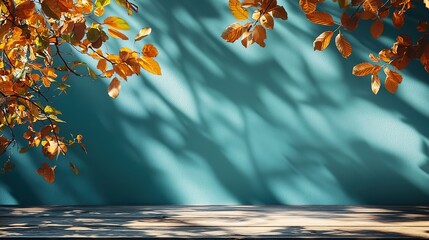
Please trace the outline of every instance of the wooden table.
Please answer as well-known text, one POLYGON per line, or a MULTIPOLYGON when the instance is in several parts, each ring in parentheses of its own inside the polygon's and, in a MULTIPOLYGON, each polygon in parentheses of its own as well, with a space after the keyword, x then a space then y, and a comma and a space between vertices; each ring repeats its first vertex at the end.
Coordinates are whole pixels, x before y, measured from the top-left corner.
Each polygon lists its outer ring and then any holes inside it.
POLYGON ((81 238, 85 237, 104 238, 150 238, 157 237, 174 238, 178 237, 191 238, 284 238, 352 238, 356 239, 369 238, 377 239, 382 238, 392 239, 397 238, 429 238, 429 206, 212 206, 202 205, 200 206, 48 206, 28 207, 0 206, 0 237, 21 238, 81 238))

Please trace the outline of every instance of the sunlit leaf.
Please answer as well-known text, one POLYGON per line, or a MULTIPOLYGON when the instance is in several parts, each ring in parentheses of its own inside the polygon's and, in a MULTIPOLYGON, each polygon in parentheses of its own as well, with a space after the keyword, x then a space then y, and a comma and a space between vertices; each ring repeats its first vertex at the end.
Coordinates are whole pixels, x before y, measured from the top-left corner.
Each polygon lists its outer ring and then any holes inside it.
POLYGON ((108 88, 108 92, 109 96, 113 98, 117 98, 119 95, 121 87, 121 84, 119 79, 115 77, 116 78, 113 78, 108 88))
POLYGON ((338 50, 344 58, 348 58, 352 53, 352 47, 351 45, 343 35, 343 34, 338 33, 335 39, 335 43, 338 50))
POLYGON ((321 12, 315 12, 317 11, 313 12, 308 14, 306 14, 307 19, 308 19, 312 22, 318 24, 327 26, 331 26, 334 25, 334 21, 332 17, 329 13, 321 12))
POLYGON ((151 34, 152 29, 149 27, 146 27, 142 28, 136 36, 134 40, 137 41, 141 40, 142 39, 151 34))
POLYGON ((248 19, 249 15, 248 11, 244 8, 242 6, 239 0, 229 0, 229 8, 233 16, 238 20, 244 20, 248 19))
POLYGON ((114 29, 109 28, 108 31, 109 35, 115 38, 119 38, 123 40, 128 40, 128 37, 122 33, 114 29))
POLYGON ((315 51, 316 50, 323 51, 329 44, 331 40, 334 33, 333 31, 325 31, 317 37, 313 43, 313 47, 315 51))
POLYGON ((115 16, 110 16, 112 17, 108 17, 104 20, 104 24, 105 24, 112 28, 119 30, 126 30, 130 29, 130 27, 127 22, 123 19, 119 17, 115 16))

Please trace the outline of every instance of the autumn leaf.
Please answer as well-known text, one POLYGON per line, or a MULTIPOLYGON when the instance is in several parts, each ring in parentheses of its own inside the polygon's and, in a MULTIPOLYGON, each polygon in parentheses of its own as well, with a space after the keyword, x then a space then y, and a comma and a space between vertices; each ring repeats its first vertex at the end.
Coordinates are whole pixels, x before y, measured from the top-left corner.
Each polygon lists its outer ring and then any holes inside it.
POLYGON ((380 79, 377 73, 373 73, 371 77, 371 88, 372 92, 376 95, 379 91, 381 84, 380 79))
POLYGON ((317 11, 313 12, 308 14, 306 14, 307 19, 314 23, 327 26, 331 26, 334 25, 334 21, 331 15, 327 13, 323 12, 315 12, 317 11))
POLYGON ((152 30, 150 27, 145 27, 143 28, 142 28, 136 36, 134 40, 137 41, 138 41, 148 36, 148 34, 149 36, 152 30))
POLYGON ((307 0, 299 0, 299 4, 302 10, 305 14, 309 14, 315 11, 316 9, 316 4, 314 2, 307 0))
POLYGON ((243 26, 239 23, 233 23, 225 29, 221 36, 225 41, 233 43, 234 42, 243 34, 243 26))
POLYGON ((11 141, 3 136, 0 136, 0 154, 2 154, 9 145, 11 141))
POLYGON ((31 17, 34 13, 35 9, 35 3, 32 1, 28 1, 28 0, 18 4, 15 9, 15 13, 17 17, 23 19, 27 19, 31 17))
POLYGON ((141 67, 152 74, 161 75, 161 69, 159 65, 153 58, 145 56, 144 56, 137 59, 141 67))
POLYGON ((122 33, 114 29, 109 28, 108 31, 109 35, 115 38, 119 38, 123 40, 128 40, 128 37, 122 33))
POLYGON ((402 75, 397 72, 394 71, 389 69, 390 68, 384 68, 384 72, 388 78, 389 78, 393 81, 399 84, 402 82, 402 75))
POLYGON ((380 19, 378 19, 372 23, 370 27, 370 31, 371 35, 375 38, 378 38, 383 32, 384 28, 384 24, 382 20, 380 19))
POLYGON ((278 5, 276 6, 272 9, 271 10, 269 13, 275 18, 279 18, 283 20, 287 20, 288 18, 288 16, 286 10, 283 8, 285 7, 279 6, 278 5))
POLYGON ((344 58, 348 58, 351 55, 352 51, 352 47, 351 45, 343 35, 343 34, 338 33, 335 39, 335 43, 338 50, 344 58))
POLYGON ((104 7, 110 4, 111 1, 109 0, 95 0, 95 6, 98 7, 104 7))
POLYGON ((429 0, 423 0, 426 7, 427 8, 429 9, 429 0))
POLYGON ((316 50, 323 51, 329 44, 334 33, 333 31, 326 31, 321 34, 314 40, 313 45, 314 50, 316 50))
POLYGON ((108 95, 113 98, 117 98, 119 95, 121 87, 121 84, 119 79, 115 77, 116 78, 113 78, 108 88, 108 95))
POLYGON ((233 16, 238 20, 244 20, 248 19, 249 14, 247 10, 244 8, 242 6, 239 0, 229 0, 229 8, 233 16))
POLYGON ((107 68, 107 60, 105 59, 101 59, 98 61, 97 68, 98 69, 103 72, 105 72, 107 68))
POLYGON ((264 28, 260 25, 256 25, 252 33, 252 40, 258 44, 262 47, 266 47, 264 46, 266 45, 264 41, 266 38, 266 32, 265 28, 264 28))
POLYGON ((110 16, 112 17, 108 17, 104 20, 104 24, 105 24, 112 28, 119 30, 126 30, 130 29, 130 27, 127 22, 123 19, 119 17, 115 16, 110 16))
POLYGON ((260 19, 261 25, 266 28, 269 29, 273 29, 274 25, 274 21, 272 16, 271 15, 267 13, 268 14, 264 14, 260 19))
POLYGON ((48 17, 58 20, 61 18, 61 10, 59 5, 58 4, 58 0, 45 0, 41 3, 41 7, 43 11, 48 17))
POLYGON ((143 48, 142 53, 143 55, 148 57, 152 57, 152 58, 157 56, 158 55, 158 51, 156 47, 154 45, 150 44, 145 44, 143 48))
POLYGON ((260 1, 258 0, 243 0, 242 4, 243 5, 241 6, 245 8, 256 7, 260 5, 260 1))
POLYGON ((386 76, 385 83, 385 87, 390 93, 394 94, 396 92, 398 87, 398 83, 392 80, 391 78, 387 77, 386 76))
POLYGON ((357 64, 357 65, 353 67, 352 74, 356 76, 365 76, 370 74, 373 73, 374 67, 375 66, 367 62, 362 62, 364 63, 357 64))
POLYGON ((376 57, 373 53, 370 53, 369 56, 370 60, 374 62, 378 62, 376 63, 380 62, 380 58, 376 57))
POLYGON ((52 184, 55 180, 55 175, 54 171, 56 167, 57 166, 51 167, 46 163, 43 163, 42 165, 37 171, 38 174, 43 176, 44 178, 47 182, 52 184))
POLYGON ((393 13, 392 18, 392 22, 395 27, 399 29, 400 27, 401 29, 404 24, 404 14, 400 11, 397 10, 393 13))

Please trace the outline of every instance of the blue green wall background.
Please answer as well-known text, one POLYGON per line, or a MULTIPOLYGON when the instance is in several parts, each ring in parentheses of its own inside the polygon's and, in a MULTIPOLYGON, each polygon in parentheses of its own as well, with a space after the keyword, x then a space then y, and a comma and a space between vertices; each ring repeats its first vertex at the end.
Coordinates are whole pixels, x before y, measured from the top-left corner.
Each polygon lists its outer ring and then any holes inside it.
MULTIPOLYGON (((158 59, 164 72, 161 77, 144 74, 123 83, 120 97, 115 100, 109 98, 106 91, 108 83, 105 79, 95 80, 71 77, 69 82, 72 86, 67 95, 54 98, 52 104, 63 111, 62 118, 68 122, 62 129, 64 133, 83 133, 88 149, 87 156, 79 148, 73 148, 68 156, 57 161, 56 182, 50 185, 34 172, 45 159, 38 151, 32 150, 26 154, 14 153, 12 157, 16 167, 10 174, 0 176, 0 204, 297 204, 429 204, 429 106, 429 77, 416 61, 404 73, 404 81, 394 96, 382 89, 377 97, 370 92, 370 79, 351 76, 351 70, 354 65, 367 59, 367 54, 390 45, 395 31, 390 22, 386 22, 386 34, 376 41, 370 37, 368 24, 362 24, 357 32, 345 35, 355 48, 351 59, 344 60, 332 44, 325 52, 314 52, 312 48, 313 39, 326 28, 309 23, 293 1, 278 1, 288 9, 289 21, 275 23, 275 30, 268 32, 267 47, 263 49, 255 46, 245 50, 240 44, 228 44, 219 37, 226 26, 235 21, 227 8, 227 0, 164 0, 138 2, 140 13, 128 19, 133 29, 127 32, 131 38, 143 25, 154 28, 151 36, 138 43, 127 42, 127 46, 140 50, 143 43, 154 43, 160 50, 158 59), (67 165, 72 160, 80 170, 80 175, 75 176, 67 165)), ((110 8, 106 15, 125 15, 124 9, 110 8)), ((408 20, 414 25, 418 16, 428 18, 424 13, 414 12, 408 20)), ((117 51, 121 43, 113 39, 107 50, 117 51)), ((401 31, 413 33, 412 28, 401 31)))

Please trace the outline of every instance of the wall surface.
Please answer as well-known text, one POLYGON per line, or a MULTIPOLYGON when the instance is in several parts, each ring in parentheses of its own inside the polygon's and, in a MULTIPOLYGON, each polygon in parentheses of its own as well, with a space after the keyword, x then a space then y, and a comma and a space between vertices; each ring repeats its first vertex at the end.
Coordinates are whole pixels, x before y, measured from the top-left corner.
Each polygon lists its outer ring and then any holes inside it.
MULTIPOLYGON (((228 44, 219 37, 226 26, 235 21, 227 9, 227 0, 148 0, 139 2, 139 14, 128 19, 133 29, 129 33, 130 39, 142 26, 151 26, 153 30, 151 36, 138 43, 128 42, 126 46, 139 50, 143 43, 154 43, 160 50, 158 59, 164 72, 161 77, 144 74, 123 83, 120 97, 115 100, 109 98, 106 91, 108 83, 105 79, 97 80, 70 77, 69 82, 72 86, 67 95, 53 98, 53 105, 61 109, 67 125, 62 127, 63 132, 83 133, 88 149, 87 156, 78 148, 73 148, 67 158, 57 160, 56 182, 50 185, 34 172, 45 159, 37 149, 24 154, 13 153, 12 157, 16 167, 10 174, 0 176, 0 204, 314 204, 429 204, 429 107, 429 77, 416 61, 404 73, 404 80, 395 96, 382 89, 376 97, 370 92, 370 78, 358 78, 351 75, 353 65, 366 60, 368 53, 375 52, 392 44, 394 29, 390 21, 386 23, 386 34, 374 41, 369 34, 369 24, 363 22, 353 35, 345 33, 355 49, 351 58, 345 61, 332 44, 325 52, 314 52, 311 44, 317 35, 329 28, 308 23, 295 2, 278 0, 289 11, 289 21, 275 23, 275 31, 268 31, 267 48, 255 46, 245 50, 240 44, 228 44), (75 176, 67 165, 72 160, 80 170, 80 175, 75 176)), ((110 8, 106 15, 125 15, 124 9, 110 8)), ((119 43, 113 40, 108 50, 117 52, 119 43)), ((404 29, 400 31, 414 33, 413 29, 404 29)), ((414 11, 414 16, 428 16, 414 11)), ((416 20, 410 16, 409 21, 414 25, 416 20)))

